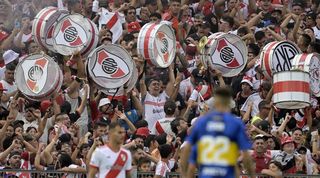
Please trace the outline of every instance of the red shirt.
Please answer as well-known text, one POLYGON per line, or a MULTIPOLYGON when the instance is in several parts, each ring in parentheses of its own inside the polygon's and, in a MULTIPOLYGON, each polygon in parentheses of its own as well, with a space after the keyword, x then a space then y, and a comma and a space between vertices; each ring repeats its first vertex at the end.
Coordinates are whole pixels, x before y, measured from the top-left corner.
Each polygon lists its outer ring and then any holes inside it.
POLYGON ((270 162, 272 158, 271 159, 271 154, 270 150, 267 150, 262 156, 258 156, 255 150, 251 155, 253 159, 256 164, 255 174, 256 173, 262 173, 260 172, 264 169, 268 169, 269 162, 270 162))

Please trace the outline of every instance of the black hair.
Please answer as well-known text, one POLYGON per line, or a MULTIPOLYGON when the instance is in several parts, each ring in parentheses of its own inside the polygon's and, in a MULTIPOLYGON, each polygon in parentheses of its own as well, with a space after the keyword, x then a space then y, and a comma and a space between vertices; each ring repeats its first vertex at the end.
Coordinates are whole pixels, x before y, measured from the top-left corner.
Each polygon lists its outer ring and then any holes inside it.
POLYGON ((249 27, 243 26, 239 28, 237 32, 238 34, 241 33, 245 35, 249 33, 251 31, 247 28, 249 27))
POLYGON ((303 41, 306 46, 310 44, 312 40, 310 36, 306 34, 302 34, 301 36, 303 37, 303 41))
POLYGON ((258 41, 264 38, 265 36, 265 32, 261 31, 257 31, 254 35, 254 36, 256 40, 257 41, 258 41))
POLYGON ((135 124, 135 125, 137 129, 143 127, 148 127, 148 122, 147 121, 143 119, 144 120, 138 120, 135 124))
POLYGON ((272 164, 273 164, 280 169, 281 172, 283 169, 283 167, 281 163, 277 161, 273 160, 271 160, 269 164, 269 165, 272 164))
POLYGON ((111 130, 119 126, 120 127, 122 127, 120 123, 118 122, 111 122, 109 125, 109 130, 111 130))
POLYGON ((61 168, 71 166, 69 165, 73 164, 73 162, 69 154, 65 153, 61 153, 59 159, 59 163, 60 161, 61 168))
POLYGON ((161 134, 157 136, 156 136, 155 140, 157 141, 159 145, 162 145, 166 143, 168 141, 166 140, 167 134, 165 133, 163 133, 161 134))
POLYGON ((16 64, 13 62, 11 62, 6 65, 6 70, 15 71, 16 67, 16 64))
POLYGON ((260 51, 260 48, 257 44, 251 43, 249 44, 248 45, 248 49, 249 47, 252 51, 252 52, 255 56, 259 55, 260 51))
POLYGON ((40 102, 30 101, 29 103, 25 105, 25 109, 31 108, 38 109, 40 108, 41 103, 40 102))
POLYGON ((233 17, 226 15, 222 17, 222 20, 228 22, 231 28, 233 28, 235 22, 234 21, 233 17))
POLYGON ((129 34, 127 34, 123 36, 123 40, 128 43, 129 42, 134 40, 135 38, 133 34, 127 33, 129 34))
POLYGON ((68 114, 71 112, 71 105, 68 101, 64 101, 62 105, 60 107, 61 113, 68 114))
POLYGON ((156 12, 150 14, 150 19, 152 17, 156 17, 157 19, 161 19, 161 14, 156 12))
POLYGON ((137 167, 139 172, 140 171, 142 170, 138 169, 143 165, 141 164, 149 163, 147 164, 151 164, 151 161, 147 158, 143 157, 139 159, 138 162, 137 167))
POLYGON ((145 140, 144 142, 144 146, 150 148, 151 144, 151 143, 155 141, 156 135, 150 134, 149 134, 145 140))
POLYGON ((230 87, 224 86, 226 87, 218 87, 214 92, 214 96, 217 96, 223 98, 231 98, 232 96, 232 89, 231 91, 230 87))
POLYGON ((107 127, 108 125, 108 124, 104 122, 98 121, 99 122, 95 122, 94 126, 94 130, 98 128, 99 127, 107 127))
POLYGON ((176 109, 176 105, 174 101, 172 100, 167 100, 164 105, 164 111, 166 115, 172 115, 174 114, 176 109))
POLYGON ((265 106, 269 104, 267 101, 263 100, 258 104, 258 108, 260 112, 265 106))
POLYGON ((180 120, 183 118, 174 118, 176 119, 172 120, 170 124, 172 132, 176 134, 177 135, 178 134, 178 130, 177 127, 180 126, 180 120))
POLYGON ((167 144, 162 144, 164 145, 160 145, 158 149, 160 153, 162 159, 163 158, 165 159, 169 157, 173 150, 172 149, 171 145, 167 144))

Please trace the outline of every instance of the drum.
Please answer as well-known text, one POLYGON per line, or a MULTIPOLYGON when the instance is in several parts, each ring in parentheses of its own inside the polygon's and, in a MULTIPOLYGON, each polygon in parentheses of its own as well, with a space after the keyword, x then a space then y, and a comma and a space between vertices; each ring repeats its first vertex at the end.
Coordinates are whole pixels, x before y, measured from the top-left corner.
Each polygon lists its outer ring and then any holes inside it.
POLYGON ((59 53, 67 56, 71 55, 78 51, 81 53, 87 53, 90 52, 85 49, 89 48, 92 49, 93 42, 91 41, 93 40, 95 41, 98 35, 97 32, 97 27, 93 26, 88 19, 83 16, 79 14, 74 14, 63 17, 57 24, 54 29, 53 34, 54 37, 53 44, 54 49, 59 53))
POLYGON ((67 16, 68 12, 67 10, 59 9, 55 7, 47 7, 43 9, 42 9, 36 16, 34 20, 33 19, 32 32, 33 38, 38 45, 51 51, 56 52, 56 51, 53 47, 52 36, 53 38, 53 30, 57 22, 58 21, 62 19, 63 17, 67 16))
POLYGON ((92 32, 90 41, 88 45, 85 45, 85 47, 81 55, 84 56, 90 55, 89 54, 90 52, 97 47, 99 40, 99 32, 97 27, 95 23, 94 23, 89 19, 88 18, 86 19, 90 24, 91 30, 92 32))
POLYGON ((297 46, 293 43, 289 41, 282 41, 280 42, 271 42, 266 45, 263 49, 261 53, 260 57, 262 60, 262 69, 264 73, 264 75, 268 78, 272 78, 273 73, 283 71, 287 71, 291 70, 292 65, 292 61, 295 56, 301 52, 297 46))
POLYGON ((100 46, 94 50, 88 55, 87 60, 87 71, 89 76, 97 86, 104 89, 109 88, 117 88, 122 86, 129 81, 132 75, 134 67, 134 63, 131 57, 127 51, 123 48, 121 46, 112 44, 107 44, 109 45, 104 45, 100 46))
POLYGON ((204 49, 204 53, 207 57, 208 63, 212 68, 217 69, 221 71, 224 77, 232 77, 238 75, 244 68, 247 62, 247 49, 246 45, 242 39, 238 36, 233 34, 227 34, 222 32, 218 32, 208 37, 208 43, 204 49))
POLYGON ((303 53, 305 54, 299 54, 294 57, 292 64, 292 69, 299 69, 309 73, 310 75, 310 88, 314 96, 319 97, 320 95, 320 55, 317 53, 307 54, 303 53))
POLYGON ((149 23, 144 25, 140 31, 138 38, 137 47, 138 53, 142 55, 148 62, 158 67, 165 68, 169 66, 173 61, 175 57, 176 53, 176 38, 172 27, 165 22, 158 23, 149 23))
POLYGON ((106 95, 113 96, 122 96, 126 95, 124 88, 125 86, 126 88, 126 92, 128 92, 132 90, 136 84, 136 83, 138 79, 138 71, 135 65, 135 62, 134 65, 132 76, 126 84, 125 82, 124 86, 121 86, 118 90, 117 92, 117 88, 107 89, 109 88, 102 89, 102 92, 106 94, 106 95))
POLYGON ((40 101, 49 98, 54 92, 59 91, 62 85, 63 79, 63 75, 57 63, 50 57, 46 55, 42 54, 34 54, 28 56, 17 65, 15 72, 15 76, 17 87, 24 95, 30 99, 40 101))
POLYGON ((274 92, 273 99, 273 103, 274 103, 276 107, 286 109, 299 109, 304 108, 310 105, 310 86, 309 84, 310 74, 306 72, 298 70, 293 70, 289 71, 283 71, 275 73, 274 72, 273 79, 273 94, 274 92))

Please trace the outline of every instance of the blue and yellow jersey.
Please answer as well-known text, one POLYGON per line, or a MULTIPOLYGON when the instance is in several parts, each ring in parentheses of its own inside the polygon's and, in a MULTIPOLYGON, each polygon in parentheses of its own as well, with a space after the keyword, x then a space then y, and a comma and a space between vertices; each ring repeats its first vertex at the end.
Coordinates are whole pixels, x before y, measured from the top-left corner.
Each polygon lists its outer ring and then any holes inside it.
POLYGON ((236 118, 231 113, 225 113, 213 112, 209 114, 202 117, 196 122, 194 127, 191 133, 186 140, 192 145, 192 152, 189 161, 191 163, 199 165, 199 177, 204 178, 217 178, 215 177, 234 178, 235 176, 235 170, 234 168, 237 162, 239 155, 239 150, 247 150, 251 148, 251 143, 245 131, 245 127, 241 120, 236 118))

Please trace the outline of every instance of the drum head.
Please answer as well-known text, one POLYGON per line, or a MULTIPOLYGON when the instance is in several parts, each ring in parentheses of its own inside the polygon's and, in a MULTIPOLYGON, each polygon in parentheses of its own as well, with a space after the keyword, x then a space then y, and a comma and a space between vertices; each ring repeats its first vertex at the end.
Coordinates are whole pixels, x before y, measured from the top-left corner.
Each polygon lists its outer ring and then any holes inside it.
POLYGON ((122 96, 126 95, 125 90, 124 92, 124 87, 127 87, 126 91, 128 92, 132 90, 134 87, 137 81, 138 77, 138 71, 135 65, 135 62, 134 65, 132 76, 127 83, 120 87, 118 91, 117 92, 117 88, 109 89, 102 89, 102 92, 106 94, 106 95, 113 96, 122 96))
POLYGON ((53 59, 46 55, 40 54, 33 54, 35 55, 30 55, 26 57, 23 61, 19 63, 15 71, 15 75, 16 83, 18 88, 23 94, 32 98, 43 97, 49 94, 58 87, 57 84, 59 83, 60 79, 61 72, 58 65, 53 59))
POLYGON ((154 48, 154 58, 151 60, 156 66, 164 68, 168 67, 173 61, 176 54, 176 40, 174 32, 172 28, 172 27, 167 24, 161 24, 160 28, 158 30, 155 35, 154 48))
POLYGON ((313 54, 310 60, 309 67, 310 79, 310 86, 311 90, 316 97, 320 97, 320 55, 318 53, 314 53, 316 54, 313 54))
POLYGON ((239 36, 231 34, 218 34, 220 35, 215 35, 215 39, 216 38, 210 47, 208 51, 209 55, 209 62, 212 68, 217 69, 221 71, 224 77, 232 77, 237 75, 242 71, 245 66, 247 62, 247 49, 246 45, 242 39, 239 36))
POLYGON ((57 24, 54 29, 54 36, 53 45, 55 50, 59 53, 63 55, 71 55, 77 51, 81 51, 90 41, 91 29, 91 24, 87 21, 85 17, 79 14, 72 14, 74 15, 69 15, 61 19, 57 24))
POLYGON ((284 41, 280 42, 271 49, 270 55, 272 62, 272 71, 273 73, 283 71, 287 71, 291 70, 292 66, 292 62, 294 58, 297 54, 301 53, 300 49, 293 43, 288 41, 284 41))
POLYGON ((129 80, 132 75, 134 66, 133 61, 130 55, 125 49, 118 45, 109 44, 100 46, 90 53, 87 59, 88 61, 88 71, 89 75, 94 82, 99 86, 103 88, 117 88, 123 85, 129 80))

